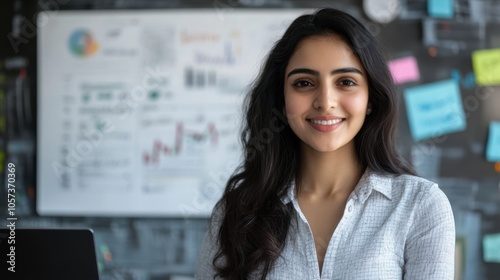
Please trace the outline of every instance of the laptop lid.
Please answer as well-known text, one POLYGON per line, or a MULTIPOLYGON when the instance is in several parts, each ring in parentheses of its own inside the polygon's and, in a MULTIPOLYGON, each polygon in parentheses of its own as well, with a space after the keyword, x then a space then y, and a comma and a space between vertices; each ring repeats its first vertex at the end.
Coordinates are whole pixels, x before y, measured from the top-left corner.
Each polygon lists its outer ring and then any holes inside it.
POLYGON ((16 228, 13 230, 9 228, 0 228, 0 279, 48 279, 55 280, 62 279, 66 280, 70 279, 95 280, 99 280, 93 233, 91 229, 60 228, 56 229, 16 228))

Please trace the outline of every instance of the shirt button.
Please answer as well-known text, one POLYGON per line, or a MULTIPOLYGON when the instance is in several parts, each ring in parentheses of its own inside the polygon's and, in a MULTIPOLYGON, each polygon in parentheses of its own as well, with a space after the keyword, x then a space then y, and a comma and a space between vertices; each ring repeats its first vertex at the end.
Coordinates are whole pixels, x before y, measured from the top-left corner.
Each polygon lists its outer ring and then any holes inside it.
POLYGON ((351 212, 353 208, 353 207, 351 204, 348 208, 348 212, 351 212))

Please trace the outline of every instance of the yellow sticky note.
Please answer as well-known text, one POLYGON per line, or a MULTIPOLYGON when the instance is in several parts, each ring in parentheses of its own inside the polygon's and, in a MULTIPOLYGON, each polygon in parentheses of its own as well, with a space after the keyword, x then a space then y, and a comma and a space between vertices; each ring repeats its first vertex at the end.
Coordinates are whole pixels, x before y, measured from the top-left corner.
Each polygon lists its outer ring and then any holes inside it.
POLYGON ((500 84, 500 49, 490 49, 488 50, 484 50, 474 51, 472 54, 472 59, 474 71, 476 79, 478 85, 493 85, 500 84))

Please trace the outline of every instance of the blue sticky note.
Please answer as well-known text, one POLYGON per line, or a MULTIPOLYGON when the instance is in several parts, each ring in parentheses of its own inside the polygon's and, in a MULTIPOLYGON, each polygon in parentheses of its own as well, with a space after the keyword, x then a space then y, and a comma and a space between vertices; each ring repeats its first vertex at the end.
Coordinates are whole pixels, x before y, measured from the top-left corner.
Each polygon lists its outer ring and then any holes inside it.
POLYGON ((404 92, 405 101, 410 129, 412 136, 416 141, 453 132, 461 131, 466 128, 465 114, 463 108, 458 84, 455 80, 451 79, 407 89, 404 92))
POLYGON ((500 263, 500 233, 496 233, 498 234, 488 234, 483 237, 483 257, 485 262, 495 262, 500 263))
POLYGON ((454 0, 428 0, 427 3, 428 13, 431 17, 442 18, 453 18, 454 16, 454 0))
POLYGON ((488 161, 496 162, 500 162, 500 122, 491 122, 490 124, 488 138, 486 153, 486 157, 488 161))

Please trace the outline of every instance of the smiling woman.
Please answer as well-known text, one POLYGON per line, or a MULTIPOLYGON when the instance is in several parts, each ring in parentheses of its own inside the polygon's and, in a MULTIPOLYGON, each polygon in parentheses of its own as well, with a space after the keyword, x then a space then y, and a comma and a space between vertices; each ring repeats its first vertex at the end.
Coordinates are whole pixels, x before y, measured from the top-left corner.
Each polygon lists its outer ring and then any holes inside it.
POLYGON ((368 107, 368 85, 363 66, 347 44, 342 41, 338 36, 328 35, 307 38, 299 43, 285 70, 286 75, 284 89, 285 106, 289 124, 296 136, 307 146, 317 151, 326 152, 335 150, 347 145, 355 156, 354 138, 360 129, 364 121, 368 107))
POLYGON ((248 95, 246 106, 246 121, 241 138, 244 145, 245 160, 229 180, 224 193, 213 212, 209 229, 200 254, 196 279, 453 279, 454 244, 455 238, 454 220, 448 199, 436 184, 416 176, 404 160, 397 154, 394 142, 397 116, 397 102, 390 73, 376 41, 360 22, 346 13, 332 9, 322 9, 313 14, 301 16, 294 21, 270 52, 263 69, 248 95), (267 144, 256 150, 252 145, 263 130, 272 125, 276 112, 283 112, 287 125, 272 136, 267 144))

